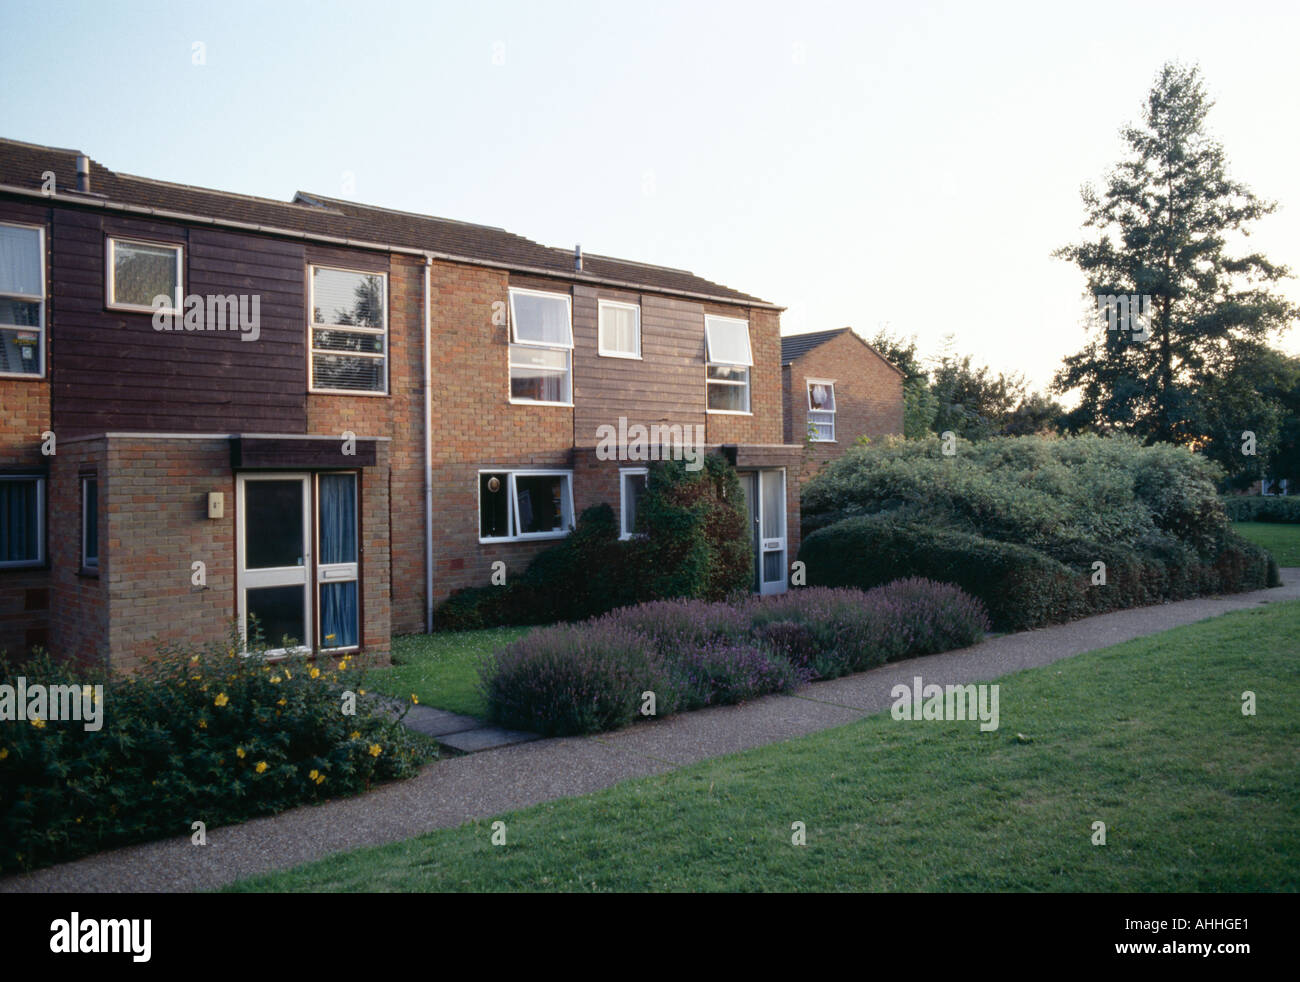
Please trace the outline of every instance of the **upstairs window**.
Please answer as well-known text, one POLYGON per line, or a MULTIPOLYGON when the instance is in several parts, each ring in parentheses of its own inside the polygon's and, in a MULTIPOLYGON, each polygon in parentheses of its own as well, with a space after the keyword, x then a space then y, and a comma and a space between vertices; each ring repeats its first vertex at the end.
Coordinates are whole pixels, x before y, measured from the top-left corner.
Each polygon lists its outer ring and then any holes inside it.
POLYGON ((510 289, 511 339, 509 358, 511 400, 517 402, 568 405, 572 404, 571 363, 572 348, 571 299, 568 295, 521 289, 510 289))
POLYGON ((44 531, 44 505, 45 479, 40 477, 0 475, 0 569, 39 566, 45 562, 44 531))
POLYGON ((835 414, 836 410, 834 390, 834 383, 830 381, 810 379, 807 382, 808 404, 808 426, 809 438, 814 442, 835 442, 835 414))
POLYGON ((750 412, 750 371, 753 363, 749 335, 749 326, 747 320, 705 315, 706 347, 707 411, 712 412, 746 414, 750 412))
POLYGON ((310 266, 311 354, 311 391, 346 394, 364 393, 387 394, 387 274, 310 266))
POLYGON ((156 310, 176 312, 176 297, 183 297, 183 247, 118 238, 109 238, 107 244, 107 293, 106 304, 109 308, 152 313, 156 310), (167 297, 165 305, 154 308, 155 297, 167 297))
POLYGON ((43 228, 0 223, 0 376, 43 377, 45 288, 44 233, 43 228))
POLYGON ((480 539, 486 541, 560 537, 568 534, 573 524, 572 475, 570 471, 499 471, 479 473, 480 539))
POLYGON ((598 351, 601 356, 637 359, 641 357, 639 306, 634 304, 602 300, 598 304, 598 351))

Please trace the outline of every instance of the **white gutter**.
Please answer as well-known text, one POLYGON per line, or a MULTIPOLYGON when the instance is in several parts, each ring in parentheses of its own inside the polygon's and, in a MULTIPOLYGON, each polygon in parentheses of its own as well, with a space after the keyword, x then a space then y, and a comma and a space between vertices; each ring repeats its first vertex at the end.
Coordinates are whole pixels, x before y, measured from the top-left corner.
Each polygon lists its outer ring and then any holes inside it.
POLYGON ((423 383, 424 387, 423 418, 424 508, 426 592, 425 598, 426 616, 426 633, 433 633, 434 564, 433 559, 433 533, 432 442, 431 423, 432 419, 431 354, 431 278, 432 256, 425 254, 423 289, 424 303, 423 358, 423 383))

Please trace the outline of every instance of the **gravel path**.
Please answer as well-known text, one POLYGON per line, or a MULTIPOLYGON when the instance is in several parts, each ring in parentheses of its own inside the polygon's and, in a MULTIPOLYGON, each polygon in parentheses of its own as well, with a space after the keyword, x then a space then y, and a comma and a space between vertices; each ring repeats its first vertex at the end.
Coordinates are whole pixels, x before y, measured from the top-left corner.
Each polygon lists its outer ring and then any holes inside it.
POLYGON ((435 762, 408 781, 389 784, 363 796, 319 804, 208 831, 206 847, 197 847, 185 836, 114 850, 0 881, 0 892, 194 891, 215 888, 247 875, 289 867, 339 851, 394 841, 549 800, 592 792, 632 778, 668 771, 690 763, 842 725, 890 707, 890 688, 917 675, 940 685, 983 681, 1228 612, 1300 598, 1300 568, 1287 568, 1279 589, 1186 601, 1101 615, 1054 627, 995 638, 966 649, 892 664, 861 674, 812 685, 791 696, 770 696, 739 706, 719 707, 645 723, 602 736, 545 739, 435 762))

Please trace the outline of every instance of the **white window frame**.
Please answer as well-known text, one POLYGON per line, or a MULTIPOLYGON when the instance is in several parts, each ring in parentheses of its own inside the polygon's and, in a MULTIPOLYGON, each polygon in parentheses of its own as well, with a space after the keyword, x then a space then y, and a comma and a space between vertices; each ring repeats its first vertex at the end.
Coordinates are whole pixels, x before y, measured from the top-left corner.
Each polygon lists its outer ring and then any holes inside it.
POLYGON ((637 533, 633 531, 634 522, 629 523, 627 509, 631 499, 627 491, 627 482, 629 478, 638 477, 648 477, 648 468, 641 467, 639 468, 620 468, 619 474, 620 502, 619 516, 620 524, 620 540, 626 541, 635 537, 642 537, 644 533, 637 533))
POLYGON ((567 538, 574 526, 573 471, 561 469, 534 469, 512 470, 505 468, 482 468, 477 471, 475 482, 476 522, 480 543, 495 543, 567 538), (504 475, 507 481, 508 495, 508 519, 511 528, 516 530, 520 528, 516 479, 520 477, 550 477, 561 476, 567 479, 563 506, 565 513, 563 517, 566 528, 558 532, 513 533, 506 536, 484 537, 482 533, 482 478, 484 474, 504 475))
POLYGON ((118 302, 115 297, 115 251, 118 243, 175 251, 176 279, 176 288, 178 296, 183 299, 185 295, 184 278, 184 245, 179 243, 135 238, 126 236, 107 235, 105 251, 106 273, 106 309, 153 314, 157 312, 172 315, 180 313, 176 306, 176 297, 169 298, 172 302, 169 306, 160 308, 149 305, 139 305, 118 302))
POLYGON ((40 369, 38 373, 0 372, 0 378, 11 378, 37 380, 44 379, 46 374, 45 356, 46 340, 45 328, 46 310, 47 272, 45 226, 6 221, 0 222, 0 226, 35 230, 38 234, 38 247, 40 256, 41 290, 40 295, 34 295, 15 293, 3 293, 4 297, 10 298, 39 305, 38 326, 34 328, 5 325, 0 325, 0 329, 7 331, 25 332, 37 331, 39 338, 38 345, 39 363, 40 369))
POLYGON ((705 314, 706 353, 706 396, 705 405, 706 413, 724 415, 752 415, 752 394, 751 390, 753 359, 752 339, 749 334, 749 320, 719 315, 705 314), (744 325, 748 356, 747 361, 719 361, 713 359, 710 331, 713 322, 730 322, 744 325), (708 387, 719 386, 743 387, 745 395, 745 410, 726 410, 710 408, 708 404, 708 387), (708 368, 745 368, 745 381, 740 381, 709 378, 708 368))
POLYGON ((319 263, 309 263, 307 269, 307 329, 308 357, 307 372, 308 392, 312 394, 342 395, 364 397, 386 397, 390 394, 391 308, 388 274, 382 271, 358 269, 319 263), (314 322, 314 272, 317 268, 368 277, 377 276, 383 280, 384 306, 384 325, 382 329, 349 325, 314 322), (383 391, 323 388, 315 385, 314 359, 317 354, 336 356, 383 359, 383 391), (315 347, 315 333, 317 329, 331 330, 376 336, 382 335, 384 339, 384 352, 380 354, 319 349, 315 347))
POLYGON ((598 321, 597 325, 598 343, 598 355, 604 357, 620 358, 635 360, 642 360, 641 309, 639 304, 620 301, 600 299, 598 303, 598 321), (636 352, 630 353, 606 348, 603 339, 603 315, 606 308, 615 308, 633 311, 636 319, 635 330, 636 352))
POLYGON ((328 656, 361 651, 362 641, 364 596, 361 591, 362 481, 360 471, 319 471, 311 474, 311 490, 312 514, 310 522, 314 539, 313 545, 316 571, 311 587, 314 624, 314 649, 328 656), (352 476, 354 483, 354 507, 353 526, 356 532, 355 555, 351 562, 327 563, 322 561, 321 529, 320 480, 326 476, 352 476), (329 583, 356 583, 357 597, 358 643, 354 645, 326 647, 321 621, 324 605, 320 597, 321 587, 329 583))
MULTIPOLYGON (((268 472, 240 473, 236 475, 236 582, 238 621, 243 648, 242 654, 248 657, 247 616, 247 591, 261 587, 302 586, 304 593, 304 635, 315 626, 316 584, 313 580, 315 537, 312 526, 315 519, 313 474, 306 472, 268 472), (304 554, 300 566, 256 568, 251 570, 246 567, 246 520, 248 509, 246 502, 246 489, 249 481, 297 481, 301 489, 303 505, 302 545, 304 554)), ((264 654, 274 660, 290 654, 310 654, 314 649, 313 641, 304 637, 296 647, 268 649, 264 654)))
POLYGON ((825 414, 830 416, 829 424, 831 433, 830 439, 821 439, 810 436, 810 442, 819 443, 837 443, 835 417, 838 405, 835 395, 835 380, 808 378, 805 381, 805 387, 808 404, 808 428, 811 433, 814 423, 811 417, 813 413, 825 414), (823 409, 815 409, 812 404, 812 388, 815 384, 830 387, 832 406, 836 407, 829 410, 823 409))
POLYGON ((507 398, 509 403, 524 405, 539 405, 573 407, 573 335, 572 296, 566 293, 517 287, 510 287, 508 291, 510 322, 508 336, 507 398), (512 354, 515 345, 546 350, 563 350, 566 354, 566 389, 568 397, 565 401, 537 400, 514 397, 512 384, 514 364, 512 354), (551 298, 562 298, 566 304, 568 320, 568 345, 549 344, 517 339, 516 330, 517 321, 514 303, 516 295, 530 295, 551 298))
POLYGON ((32 560, 0 561, 0 569, 22 569, 42 567, 46 565, 46 542, 45 509, 46 477, 40 475, 30 474, 0 474, 0 482, 36 482, 36 510, 37 558, 32 560))
POLYGON ((80 569, 98 571, 103 537, 100 533, 99 512, 99 491, 97 475, 85 475, 80 477, 80 503, 81 523, 80 546, 80 569), (96 555, 92 558, 88 556, 89 537, 88 532, 88 516, 89 512, 86 489, 88 484, 94 483, 96 490, 96 529, 97 533, 96 550, 96 555))

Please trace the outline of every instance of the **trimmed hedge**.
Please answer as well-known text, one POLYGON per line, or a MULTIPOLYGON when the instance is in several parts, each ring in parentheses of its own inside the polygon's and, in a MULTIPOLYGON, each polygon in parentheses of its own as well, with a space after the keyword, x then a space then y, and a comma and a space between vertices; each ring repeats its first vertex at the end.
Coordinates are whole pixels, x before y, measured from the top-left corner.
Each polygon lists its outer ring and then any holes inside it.
POLYGON ((1300 497, 1260 496, 1227 496, 1222 499, 1223 506, 1229 518, 1234 522, 1300 523, 1300 497))
POLYGON ((798 556, 806 565, 810 585, 869 588, 902 574, 955 584, 983 602, 998 630, 1023 630, 1092 614, 1202 595, 1260 589, 1281 584, 1278 568, 1266 550, 1226 531, 1208 560, 1170 536, 1154 536, 1141 540, 1138 548, 1077 540, 1057 544, 1053 553, 957 531, 899 522, 885 515, 842 520, 805 538, 798 556), (1093 585, 1093 562, 1105 563, 1105 585, 1093 585))
POLYGON ((540 628, 509 645, 482 665, 480 679, 493 722, 549 735, 600 732, 639 720, 647 691, 654 694, 656 717, 712 705, 735 703, 769 693, 788 691, 808 681, 864 670, 890 660, 964 647, 982 639, 990 624, 983 606, 953 586, 912 579, 866 591, 807 588, 776 597, 748 598, 738 602, 660 601, 617 610, 582 624, 540 628))
POLYGON ((11 871, 66 860, 116 846, 164 836, 190 835, 192 821, 203 821, 208 829, 326 798, 360 793, 374 782, 410 776, 431 754, 391 715, 364 699, 356 700, 355 715, 344 715, 344 691, 363 692, 364 675, 347 660, 314 664, 295 658, 274 662, 238 654, 237 640, 202 648, 163 647, 131 676, 102 677, 41 655, 15 666, 0 660, 0 683, 16 687, 17 678, 45 685, 104 686, 100 729, 88 732, 81 721, 0 722, 0 870, 11 871))
POLYGON ((717 454, 703 457, 701 470, 689 471, 681 460, 650 463, 647 488, 638 510, 638 527, 645 535, 621 541, 619 523, 610 504, 603 503, 584 509, 570 537, 537 554, 523 574, 509 577, 504 585, 469 588, 453 594, 435 612, 435 630, 463 630, 497 626, 580 621, 623 606, 674 596, 718 601, 748 588, 752 575, 752 548, 740 484, 733 467, 717 454))

